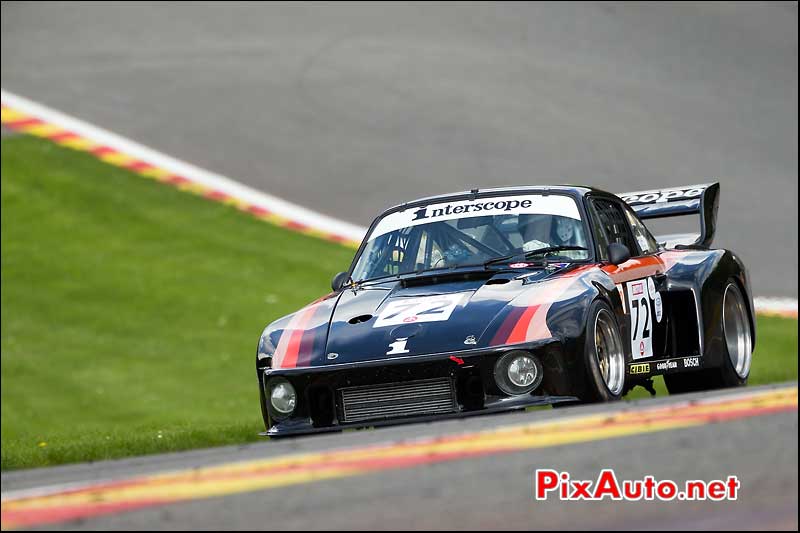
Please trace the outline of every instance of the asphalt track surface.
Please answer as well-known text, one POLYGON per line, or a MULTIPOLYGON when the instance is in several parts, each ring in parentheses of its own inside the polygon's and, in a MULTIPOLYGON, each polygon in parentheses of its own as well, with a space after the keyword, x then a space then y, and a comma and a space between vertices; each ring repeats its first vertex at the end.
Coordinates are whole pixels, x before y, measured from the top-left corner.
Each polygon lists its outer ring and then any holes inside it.
MULTIPOLYGON (((721 179, 723 187, 717 244, 738 251, 749 266, 756 295, 797 297, 797 4, 708 4, 318 5, 181 5, 26 4, 2 2, 2 87, 304 206, 365 226, 381 208, 421 196, 480 186, 565 182, 595 185, 616 192, 721 179)), ((797 411, 675 431, 494 456, 158 507, 70 524, 74 528, 260 529, 341 528, 646 528, 650 529, 797 528, 797 411), (728 503, 531 503, 532 473, 537 466, 568 470, 574 478, 593 478, 602 467, 614 467, 621 478, 715 479, 735 472, 743 482, 742 500, 728 503)), ((56 483, 102 479, 290 453, 481 429, 541 417, 560 417, 565 411, 539 411, 265 443, 255 445, 2 474, 2 493, 56 483)), ((591 411, 605 406, 573 408, 591 411)))
MULTIPOLYGON (((796 529, 798 485, 797 458, 797 410, 677 430, 522 451, 322 481, 156 507, 58 525, 67 529, 343 529, 449 528, 462 529, 630 529, 796 529), (647 475, 676 481, 724 479, 734 473, 742 482, 739 501, 717 502, 563 502, 553 499, 537 503, 532 497, 534 469, 547 468, 570 472, 573 479, 595 479, 601 468, 614 468, 619 479, 640 479, 647 475)), ((705 394, 614 404, 485 416, 428 424, 418 424, 191 452, 2 474, 3 495, 37 487, 110 479, 245 460, 277 457, 304 451, 324 451, 429 436, 441 436, 589 413, 629 411, 709 396, 705 394)), ((741 391, 726 391, 716 395, 732 395, 741 391)))
POLYGON ((365 226, 381 209, 417 197, 480 186, 558 183, 590 184, 616 192, 719 180, 723 183, 717 244, 737 251, 750 268, 755 295, 797 297, 798 4, 686 4, 550 3, 522 4, 397 4, 127 5, 2 2, 2 87, 300 205, 365 226))

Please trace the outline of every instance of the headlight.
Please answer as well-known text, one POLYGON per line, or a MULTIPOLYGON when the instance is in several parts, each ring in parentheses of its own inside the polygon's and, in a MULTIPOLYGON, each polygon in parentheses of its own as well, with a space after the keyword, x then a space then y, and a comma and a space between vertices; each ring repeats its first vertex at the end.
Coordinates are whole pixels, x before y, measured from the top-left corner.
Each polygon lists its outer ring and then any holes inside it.
POLYGON ((294 387, 286 380, 282 378, 277 378, 269 382, 270 402, 272 408, 278 417, 285 417, 291 414, 295 410, 297 397, 294 387))
POLYGON ((494 373, 496 383, 502 391, 510 395, 516 395, 527 394, 540 385, 543 377, 542 365, 534 355, 524 351, 518 350, 507 353, 501 357, 495 365, 494 373))

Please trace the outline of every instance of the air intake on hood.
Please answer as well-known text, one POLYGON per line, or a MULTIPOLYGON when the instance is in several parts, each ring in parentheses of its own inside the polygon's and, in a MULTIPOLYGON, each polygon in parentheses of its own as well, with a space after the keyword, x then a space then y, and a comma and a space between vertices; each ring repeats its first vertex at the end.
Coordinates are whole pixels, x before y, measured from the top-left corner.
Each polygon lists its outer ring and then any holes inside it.
POLYGON ((458 408, 452 380, 448 378, 439 378, 359 387, 340 388, 342 413, 342 422, 347 423, 403 417, 455 412, 458 408))
POLYGON ((401 284, 405 287, 409 287, 434 284, 458 281, 463 281, 483 279, 488 279, 494 276, 496 272, 486 271, 467 271, 469 272, 447 273, 426 273, 413 277, 404 278, 401 284))

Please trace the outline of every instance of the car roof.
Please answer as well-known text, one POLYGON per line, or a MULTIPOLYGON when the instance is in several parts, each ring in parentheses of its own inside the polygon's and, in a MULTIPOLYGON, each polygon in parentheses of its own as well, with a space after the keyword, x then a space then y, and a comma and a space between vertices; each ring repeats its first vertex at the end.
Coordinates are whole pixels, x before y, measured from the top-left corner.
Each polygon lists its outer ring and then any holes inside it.
POLYGON ((425 197, 399 204, 385 210, 381 215, 382 216, 391 212, 413 206, 422 205, 450 200, 463 199, 473 196, 478 197, 484 197, 518 193, 547 192, 563 194, 567 194, 574 197, 582 197, 589 193, 611 194, 604 191, 590 186, 572 185, 539 185, 537 186, 514 186, 494 188, 477 188, 469 190, 425 197))

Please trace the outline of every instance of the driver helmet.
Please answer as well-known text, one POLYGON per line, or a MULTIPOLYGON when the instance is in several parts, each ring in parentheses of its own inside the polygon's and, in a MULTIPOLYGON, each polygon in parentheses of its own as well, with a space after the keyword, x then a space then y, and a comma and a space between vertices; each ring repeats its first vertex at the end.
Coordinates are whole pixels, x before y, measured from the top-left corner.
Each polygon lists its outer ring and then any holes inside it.
POLYGON ((580 241, 580 234, 581 230, 579 221, 568 217, 563 217, 557 216, 551 227, 551 234, 550 239, 551 245, 583 245, 580 241))

